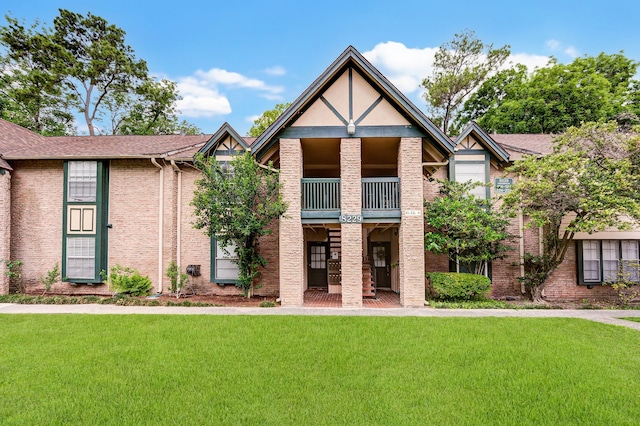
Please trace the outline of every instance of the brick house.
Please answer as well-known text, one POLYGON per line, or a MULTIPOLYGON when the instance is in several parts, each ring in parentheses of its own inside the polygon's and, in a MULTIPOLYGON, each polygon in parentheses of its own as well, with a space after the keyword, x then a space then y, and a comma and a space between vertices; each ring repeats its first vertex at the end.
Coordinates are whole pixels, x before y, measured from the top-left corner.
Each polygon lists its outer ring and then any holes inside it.
MULTIPOLYGON (((424 253, 423 200, 437 196, 437 179, 475 180, 498 183, 479 196, 492 196, 503 189, 503 168, 525 154, 545 155, 550 150, 550 135, 489 135, 473 122, 454 140, 445 135, 354 48, 348 47, 259 138, 243 138, 227 122, 213 135, 43 137, 0 119, 0 259, 23 260, 23 276, 28 289, 39 285, 38 278, 59 262, 65 282, 58 283, 53 291, 72 294, 110 294, 101 282, 100 271, 116 264, 135 268, 152 279, 155 292, 167 292, 168 280, 164 270, 174 260, 184 272, 189 264, 199 267, 191 282, 198 293, 238 294, 234 282, 237 272, 232 253, 221 250, 216 241, 193 228, 190 203, 199 173, 192 165, 197 151, 227 162, 234 154, 249 150, 261 164, 272 161, 281 172, 284 199, 290 203, 286 215, 272 225, 273 233, 261 240, 261 250, 269 263, 260 276, 258 294, 279 295, 283 306, 302 306, 308 288, 340 294, 342 307, 362 307, 363 299, 380 291, 396 292, 403 307, 423 306, 425 271, 448 271, 451 267, 446 257, 424 253)), ((606 261, 638 258, 639 232, 609 232, 581 236, 564 263, 554 274, 545 294, 549 300, 609 297, 612 289, 598 285, 607 274, 606 261)), ((522 237, 509 258, 491 264, 493 297, 520 296, 519 267, 513 265, 525 251, 536 253, 540 244, 537 230, 523 227, 526 217, 514 221, 512 231, 522 237)), ((4 264, 0 264, 0 294, 10 292, 4 264)))

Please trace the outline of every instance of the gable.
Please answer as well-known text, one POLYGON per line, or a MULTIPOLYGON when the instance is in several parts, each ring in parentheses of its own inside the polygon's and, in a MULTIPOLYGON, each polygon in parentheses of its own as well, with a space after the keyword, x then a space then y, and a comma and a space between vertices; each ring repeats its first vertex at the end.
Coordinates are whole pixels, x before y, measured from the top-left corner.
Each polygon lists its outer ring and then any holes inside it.
POLYGON ((348 68, 330 86, 324 90, 319 97, 291 126, 295 127, 314 126, 343 126, 348 124, 349 120, 353 119, 356 125, 371 126, 387 126, 400 125, 407 126, 411 124, 403 115, 384 98, 382 93, 366 81, 356 69, 348 68))
POLYGON ((454 146, 451 140, 354 48, 349 46, 291 105, 275 122, 260 135, 252 146, 252 151, 261 162, 281 138, 359 138, 414 137, 421 138, 425 144, 432 145, 439 158, 452 155, 454 146), (356 127, 348 126, 351 119, 356 127))
POLYGON ((224 123, 220 128, 198 152, 209 156, 213 155, 218 161, 223 161, 230 160, 232 156, 243 153, 244 152, 250 150, 246 142, 228 123, 224 123))

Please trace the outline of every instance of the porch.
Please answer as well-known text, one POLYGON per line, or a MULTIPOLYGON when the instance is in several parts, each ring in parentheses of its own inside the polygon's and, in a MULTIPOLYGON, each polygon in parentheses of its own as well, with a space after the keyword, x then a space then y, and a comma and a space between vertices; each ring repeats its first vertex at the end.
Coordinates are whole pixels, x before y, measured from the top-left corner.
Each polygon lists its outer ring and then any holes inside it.
MULTIPOLYGON (((304 292, 304 307, 342 308, 342 294, 329 294, 326 290, 318 289, 309 289, 304 292)), ((380 308, 384 309, 393 308, 401 308, 400 297, 396 292, 388 290, 378 290, 374 298, 363 298, 363 308, 380 308)))

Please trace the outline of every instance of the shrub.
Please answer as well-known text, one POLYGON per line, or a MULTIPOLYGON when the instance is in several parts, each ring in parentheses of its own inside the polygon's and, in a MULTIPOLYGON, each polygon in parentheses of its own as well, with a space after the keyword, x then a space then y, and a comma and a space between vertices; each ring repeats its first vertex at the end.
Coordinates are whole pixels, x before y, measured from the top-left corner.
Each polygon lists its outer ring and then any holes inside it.
POLYGON ((491 281, 486 277, 481 275, 466 273, 454 273, 432 272, 426 274, 429 281, 427 288, 427 297, 432 296, 441 300, 470 300, 478 298, 484 298, 489 292, 491 281))
POLYGON ((269 308, 270 307, 274 307, 276 306, 275 302, 271 301, 269 301, 265 300, 265 301, 260 302, 259 306, 261 307, 265 307, 269 308))
POLYGON ((6 267, 4 274, 9 278, 10 284, 16 293, 24 293, 26 289, 22 275, 22 267, 24 262, 20 260, 8 260, 0 259, 0 263, 1 262, 5 263, 6 267))
POLYGON ((103 270, 102 274, 105 284, 107 284, 111 290, 118 294, 134 296, 142 296, 147 294, 152 287, 151 280, 146 276, 142 276, 139 271, 131 268, 116 265, 111 267, 108 276, 103 270))
POLYGON ((46 276, 40 277, 39 280, 43 285, 44 287, 43 295, 51 289, 52 285, 60 280, 60 273, 59 264, 60 263, 56 262, 53 268, 47 272, 46 276))
POLYGON ((170 290, 172 294, 180 295, 179 293, 188 279, 190 279, 188 275, 184 273, 180 273, 176 262, 172 260, 167 267, 166 274, 170 281, 170 290))

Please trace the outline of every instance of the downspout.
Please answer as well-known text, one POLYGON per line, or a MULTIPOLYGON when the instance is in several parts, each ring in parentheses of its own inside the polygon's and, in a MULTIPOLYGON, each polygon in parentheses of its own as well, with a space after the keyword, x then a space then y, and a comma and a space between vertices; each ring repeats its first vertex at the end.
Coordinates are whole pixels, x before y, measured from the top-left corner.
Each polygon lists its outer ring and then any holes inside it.
POLYGON ((181 203, 182 191, 182 171, 176 163, 175 160, 171 160, 171 165, 174 170, 177 174, 177 213, 176 223, 177 243, 177 249, 176 260, 178 271, 181 271, 181 225, 182 217, 181 210, 182 201, 181 203))
MULTIPOLYGON (((524 256, 525 252, 524 233, 524 217, 521 211, 518 216, 519 224, 519 233, 520 239, 519 243, 520 259, 520 277, 524 277, 525 273, 524 256)), ((526 290, 524 281, 521 281, 521 294, 526 294, 526 290)))
POLYGON ((163 267, 162 263, 163 257, 163 233, 164 211, 164 169, 152 156, 151 163, 159 169, 159 205, 158 216, 159 220, 158 227, 158 236, 159 240, 158 245, 158 293, 163 293, 163 267))

